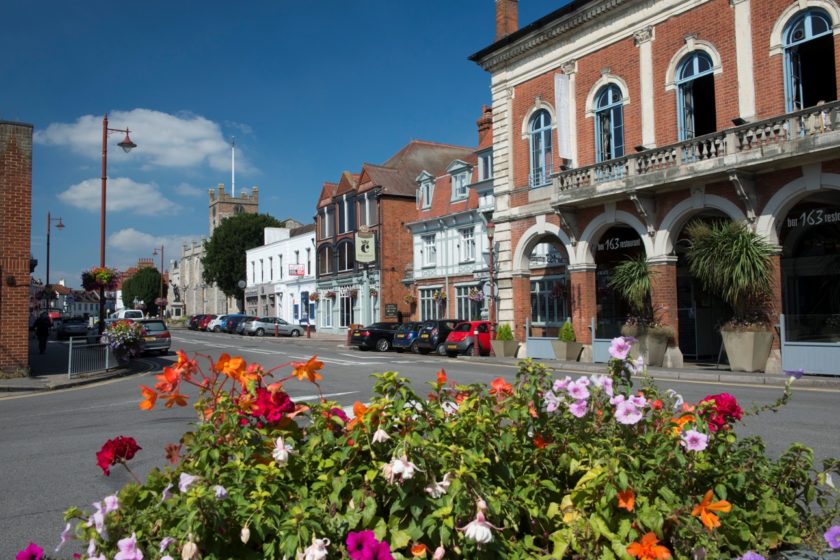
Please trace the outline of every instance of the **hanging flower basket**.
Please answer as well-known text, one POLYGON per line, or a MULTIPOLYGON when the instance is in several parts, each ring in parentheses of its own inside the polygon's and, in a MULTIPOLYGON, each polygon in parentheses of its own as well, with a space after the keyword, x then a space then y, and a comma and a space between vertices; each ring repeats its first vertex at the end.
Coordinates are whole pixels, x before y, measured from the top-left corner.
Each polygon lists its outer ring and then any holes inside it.
POLYGON ((485 296, 484 292, 475 288, 471 288, 468 295, 469 299, 476 302, 480 302, 484 300, 485 296))
POLYGON ((106 267, 95 267, 82 273, 82 286, 85 291, 97 291, 102 288, 108 291, 112 291, 116 289, 119 283, 120 275, 117 270, 106 267))
POLYGON ((375 298, 378 296, 378 292, 375 288, 371 288, 369 291, 369 295, 374 298, 375 298))
POLYGON ((103 334, 102 341, 110 346, 118 360, 122 363, 126 362, 132 357, 140 355, 143 351, 144 347, 144 342, 145 330, 141 324, 131 321, 125 320, 121 320, 114 323, 107 328, 103 334))
POLYGON ((317 292, 313 292, 309 294, 309 300, 313 302, 315 302, 319 301, 320 297, 319 293, 317 292))
POLYGON ((438 290, 433 293, 432 299, 439 302, 441 301, 445 301, 447 298, 446 292, 439 290, 438 290))
POLYGON ((346 292, 350 297, 355 299, 358 295, 358 289, 354 288, 351 288, 346 292))
POLYGON ((324 297, 331 299, 335 299, 337 295, 335 291, 330 290, 325 292, 324 297))
POLYGON ((404 298, 405 303, 409 304, 410 305, 416 303, 416 298, 413 294, 409 293, 410 294, 405 294, 403 300, 404 298))

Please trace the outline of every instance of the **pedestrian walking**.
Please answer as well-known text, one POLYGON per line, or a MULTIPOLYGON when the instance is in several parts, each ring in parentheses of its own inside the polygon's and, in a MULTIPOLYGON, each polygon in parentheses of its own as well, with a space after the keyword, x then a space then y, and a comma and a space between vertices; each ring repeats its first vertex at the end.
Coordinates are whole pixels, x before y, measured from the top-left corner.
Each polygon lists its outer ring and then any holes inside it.
POLYGON ((38 339, 39 354, 44 354, 51 325, 51 320, 47 312, 43 311, 33 325, 37 339, 38 339))

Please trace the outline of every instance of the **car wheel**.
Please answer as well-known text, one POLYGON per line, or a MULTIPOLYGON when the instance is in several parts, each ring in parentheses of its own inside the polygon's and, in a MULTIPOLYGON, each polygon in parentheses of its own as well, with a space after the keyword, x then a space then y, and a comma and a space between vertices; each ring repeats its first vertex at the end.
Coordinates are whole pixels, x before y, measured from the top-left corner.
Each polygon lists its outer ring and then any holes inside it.
POLYGON ((472 356, 474 351, 474 349, 473 345, 471 345, 467 347, 463 354, 463 355, 468 356, 472 356))
POLYGON ((447 354, 446 350, 446 346, 444 342, 440 342, 436 348, 436 350, 437 354, 441 356, 446 356, 447 354))
POLYGON ((386 339, 382 338, 376 342, 376 349, 380 352, 385 352, 389 350, 391 345, 390 346, 390 342, 386 339))
POLYGON ((295 329, 291 331, 290 336, 295 337, 299 337, 301 333, 300 332, 299 330, 295 329))
POLYGON ((256 336, 261 337, 263 337, 265 334, 265 330, 262 328, 258 328, 256 331, 256 336))
POLYGON ((217 326, 213 328, 213 332, 215 333, 219 333, 221 331, 220 327, 217 326))
POLYGON ((421 353, 421 351, 418 346, 418 342, 413 342, 410 347, 410 349, 411 353, 416 354, 421 353))

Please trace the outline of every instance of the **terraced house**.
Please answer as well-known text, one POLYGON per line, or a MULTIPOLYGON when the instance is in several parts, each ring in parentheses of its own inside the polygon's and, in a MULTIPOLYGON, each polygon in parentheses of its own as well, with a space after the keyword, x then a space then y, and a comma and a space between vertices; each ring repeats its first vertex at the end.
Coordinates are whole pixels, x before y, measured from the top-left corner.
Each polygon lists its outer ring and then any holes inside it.
POLYGON ((837 95, 840 9, 834 0, 577 0, 519 29, 515 0, 496 0, 497 41, 470 57, 491 75, 496 239, 499 243, 499 320, 513 323, 519 336, 553 336, 567 315, 596 360, 604 358, 604 342, 616 334, 628 310, 607 283, 615 265, 633 255, 643 255, 655 271, 652 302, 677 333, 666 360, 677 365, 683 360, 714 360, 721 348, 717 328, 730 315, 722 301, 703 291, 687 267, 685 225, 695 218, 743 221, 774 245, 774 293, 767 307, 779 329, 767 367, 805 367, 807 371, 836 373, 840 335, 840 144, 837 95), (550 245, 552 258, 532 259, 536 247, 550 245))

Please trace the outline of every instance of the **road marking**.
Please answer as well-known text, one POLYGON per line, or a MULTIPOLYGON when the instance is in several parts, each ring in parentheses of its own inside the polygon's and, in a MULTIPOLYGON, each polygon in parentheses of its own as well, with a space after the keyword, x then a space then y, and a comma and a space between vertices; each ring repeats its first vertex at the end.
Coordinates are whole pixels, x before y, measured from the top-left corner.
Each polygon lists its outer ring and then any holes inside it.
POLYGON ((329 393, 322 395, 307 395, 298 397, 290 396, 291 399, 296 402, 301 401, 313 401, 318 400, 322 398, 332 397, 336 397, 359 393, 359 391, 354 391, 350 392, 329 393))

